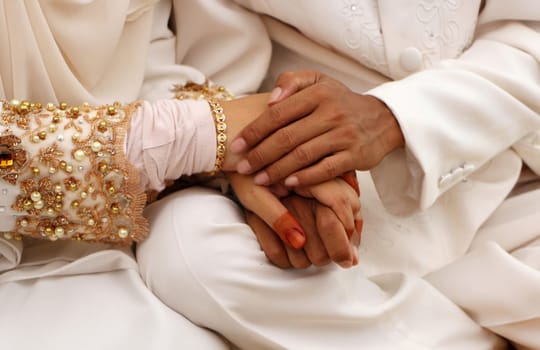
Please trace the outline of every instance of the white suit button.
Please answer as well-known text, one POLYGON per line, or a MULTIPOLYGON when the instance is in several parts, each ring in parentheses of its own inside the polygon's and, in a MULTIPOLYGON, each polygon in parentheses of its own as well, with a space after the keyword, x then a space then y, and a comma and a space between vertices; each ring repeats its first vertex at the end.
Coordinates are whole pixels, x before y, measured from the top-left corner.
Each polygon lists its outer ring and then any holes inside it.
POLYGON ((403 69, 409 72, 414 72, 419 70, 422 66, 423 59, 422 54, 418 48, 414 47, 408 47, 403 50, 400 55, 400 64, 403 69))

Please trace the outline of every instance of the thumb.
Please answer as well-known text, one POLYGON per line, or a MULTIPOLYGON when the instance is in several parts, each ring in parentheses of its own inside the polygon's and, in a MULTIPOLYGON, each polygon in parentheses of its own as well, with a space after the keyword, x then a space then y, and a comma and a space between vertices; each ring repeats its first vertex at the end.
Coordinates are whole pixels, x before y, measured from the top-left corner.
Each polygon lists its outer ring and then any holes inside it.
POLYGON ((270 106, 282 101, 291 96, 297 92, 317 83, 323 76, 320 72, 312 70, 304 70, 302 71, 291 71, 282 73, 276 80, 275 87, 271 93, 268 102, 270 106))
POLYGON ((269 188, 254 184, 252 176, 241 175, 236 173, 232 173, 227 176, 238 198, 244 207, 255 214, 274 230, 274 231, 285 244, 295 249, 302 249, 306 241, 306 235, 302 227, 294 217, 281 202, 276 195, 271 192, 269 188))

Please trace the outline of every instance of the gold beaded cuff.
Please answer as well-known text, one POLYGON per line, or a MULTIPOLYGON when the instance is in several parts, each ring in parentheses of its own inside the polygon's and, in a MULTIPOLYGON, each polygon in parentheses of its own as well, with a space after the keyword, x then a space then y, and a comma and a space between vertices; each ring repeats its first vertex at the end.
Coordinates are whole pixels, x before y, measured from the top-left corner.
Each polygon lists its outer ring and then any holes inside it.
POLYGON ((118 103, 97 107, 86 104, 71 107, 64 103, 58 105, 11 101, 2 101, 0 125, 0 231, 4 238, 20 240, 24 236, 49 240, 68 239, 80 241, 127 244, 144 239, 148 232, 148 225, 142 214, 146 199, 137 172, 128 162, 124 153, 124 143, 131 116, 138 104, 122 105, 118 103))

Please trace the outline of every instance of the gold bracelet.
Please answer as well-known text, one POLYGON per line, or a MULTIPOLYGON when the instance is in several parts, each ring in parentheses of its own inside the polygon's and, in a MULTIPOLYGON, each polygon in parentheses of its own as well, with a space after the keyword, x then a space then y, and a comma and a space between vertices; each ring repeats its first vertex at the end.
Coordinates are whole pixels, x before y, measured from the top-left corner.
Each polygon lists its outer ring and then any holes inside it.
POLYGON ((218 100, 213 98, 209 98, 208 100, 214 120, 216 129, 216 139, 217 143, 216 152, 216 158, 213 170, 211 171, 209 175, 212 176, 216 175, 221 169, 223 165, 225 159, 226 151, 226 143, 227 137, 226 132, 227 128, 226 119, 223 108, 218 100))

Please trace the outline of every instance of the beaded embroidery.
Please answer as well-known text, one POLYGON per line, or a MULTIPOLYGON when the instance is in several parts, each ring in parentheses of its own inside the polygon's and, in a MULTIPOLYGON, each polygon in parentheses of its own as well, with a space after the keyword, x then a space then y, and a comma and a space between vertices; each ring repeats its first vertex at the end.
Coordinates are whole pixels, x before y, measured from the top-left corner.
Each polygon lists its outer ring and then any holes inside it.
MULTIPOLYGON (((3 208, 10 208, 11 213, 1 213, 15 217, 15 226, 12 231, 2 233, 5 238, 21 239, 24 235, 48 240, 69 239, 81 241, 128 244, 143 240, 148 232, 148 225, 142 214, 146 199, 136 171, 126 159, 123 150, 125 137, 131 116, 138 104, 124 105, 116 104, 94 107, 87 104, 71 107, 64 103, 58 105, 13 101, 9 102, 3 101, 0 123, 0 185, 4 185, 3 193, 14 192, 14 200, 10 203, 1 203, 3 208)), ((8 196, 2 196, 0 200, 5 201, 8 196)))

